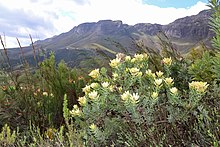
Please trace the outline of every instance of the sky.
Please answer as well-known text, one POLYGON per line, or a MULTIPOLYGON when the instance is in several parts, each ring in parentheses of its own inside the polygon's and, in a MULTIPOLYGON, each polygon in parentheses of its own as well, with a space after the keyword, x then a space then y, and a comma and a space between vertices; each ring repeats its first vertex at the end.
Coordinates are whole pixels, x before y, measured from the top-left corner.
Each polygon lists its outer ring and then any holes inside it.
MULTIPOLYGON (((12 0, 0 0, 0 34, 4 40, 7 48, 13 47, 17 47, 18 45, 16 38, 20 40, 22 47, 31 44, 29 34, 31 35, 34 41, 49 38, 71 30, 73 27, 86 22, 95 22, 108 19, 115 20, 121 20, 124 24, 133 25, 139 23, 150 23, 167 24, 173 22, 175 19, 183 17, 197 14, 201 11, 209 8, 206 6, 209 0, 18 0, 20 1, 12 0)), ((1 44, 0 48, 2 48, 1 44)))

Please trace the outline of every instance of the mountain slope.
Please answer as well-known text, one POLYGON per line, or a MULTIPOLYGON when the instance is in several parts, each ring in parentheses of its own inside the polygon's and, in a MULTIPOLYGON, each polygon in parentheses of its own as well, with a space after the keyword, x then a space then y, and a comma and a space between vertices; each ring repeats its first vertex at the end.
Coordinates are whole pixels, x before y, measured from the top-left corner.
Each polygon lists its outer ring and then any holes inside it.
MULTIPOLYGON (((46 51, 54 51, 58 59, 64 58, 68 62, 72 63, 77 61, 78 64, 72 64, 75 66, 80 64, 80 61, 97 56, 99 51, 102 51, 109 56, 117 52, 124 52, 135 53, 137 50, 135 43, 137 41, 141 41, 147 46, 156 49, 160 49, 160 43, 157 34, 160 32, 164 32, 168 36, 170 40, 173 44, 175 48, 181 52, 185 52, 194 46, 197 46, 199 42, 203 42, 208 45, 213 34, 209 29, 208 21, 212 11, 209 10, 203 10, 199 14, 178 19, 171 23, 167 25, 154 24, 146 23, 141 23, 131 26, 132 25, 123 24, 122 21, 102 20, 97 22, 85 23, 79 25, 75 27, 68 32, 43 40, 36 41, 34 44, 36 48, 40 48, 46 51), (67 52, 72 55, 77 54, 80 52, 84 52, 85 58, 74 56, 74 59, 68 58, 68 61, 66 56, 62 56, 67 52)), ((18 54, 18 50, 10 50, 12 58, 16 60, 16 57, 12 54, 18 54)), ((29 47, 24 48, 26 54, 31 54, 32 52, 29 47)))

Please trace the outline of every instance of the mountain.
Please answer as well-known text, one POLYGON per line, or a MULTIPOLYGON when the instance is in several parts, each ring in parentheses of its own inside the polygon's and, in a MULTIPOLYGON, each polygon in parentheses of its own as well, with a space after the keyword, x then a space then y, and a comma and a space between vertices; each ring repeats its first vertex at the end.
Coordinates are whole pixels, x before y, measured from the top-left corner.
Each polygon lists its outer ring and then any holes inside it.
MULTIPOLYGON (((101 20, 97 22, 85 23, 76 26, 68 32, 43 40, 39 40, 34 43, 35 48, 39 48, 45 50, 45 52, 54 51, 56 55, 58 61, 63 59, 72 66, 81 66, 87 60, 91 63, 95 62, 93 58, 100 58, 99 54, 102 52, 110 56, 117 52, 125 52, 134 53, 138 50, 135 44, 136 41, 142 41, 146 47, 147 46, 151 48, 160 49, 160 41, 157 35, 163 32, 168 37, 170 41, 177 50, 181 52, 187 52, 191 48, 198 45, 201 42, 210 45, 210 40, 214 33, 210 31, 208 22, 211 14, 211 10, 204 10, 196 15, 189 16, 182 18, 178 19, 171 23, 166 25, 155 24, 145 23, 140 23, 133 25, 128 25, 119 20, 115 21, 109 20, 101 20)), ((9 54, 16 64, 16 58, 15 54, 18 54, 19 50, 13 49, 15 50, 10 50, 9 54)), ((31 55, 32 53, 31 47, 25 47, 23 49, 26 55, 31 55)))
POLYGON ((133 26, 121 23, 123 21, 102 20, 97 22, 88 23, 84 23, 77 26, 72 29, 68 32, 40 41, 36 41, 35 44, 40 46, 43 48, 53 49, 53 50, 65 48, 73 49, 80 48, 94 48, 102 46, 111 49, 116 52, 121 51, 113 45, 111 41, 120 43, 126 48, 130 51, 134 51, 132 41, 142 40, 147 46, 153 47, 158 40, 155 39, 158 32, 164 32, 170 39, 176 47, 178 49, 182 50, 186 50, 201 41, 207 43, 213 35, 213 34, 209 29, 208 21, 212 11, 208 10, 203 10, 199 14, 178 19, 171 23, 167 25, 154 24, 146 23, 140 23, 133 26))

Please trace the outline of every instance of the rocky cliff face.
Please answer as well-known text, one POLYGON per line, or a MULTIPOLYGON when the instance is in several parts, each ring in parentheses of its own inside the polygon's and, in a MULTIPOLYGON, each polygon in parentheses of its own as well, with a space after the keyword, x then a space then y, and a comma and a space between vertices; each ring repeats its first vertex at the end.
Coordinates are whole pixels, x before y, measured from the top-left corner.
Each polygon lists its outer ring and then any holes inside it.
POLYGON ((143 32, 145 34, 151 35, 151 36, 155 35, 160 31, 162 30, 162 25, 158 24, 143 23, 140 23, 135 25, 134 24, 134 28, 139 32, 143 32))
POLYGON ((174 38, 189 40, 199 41, 208 38, 210 38, 213 34, 210 30, 208 22, 209 22, 209 18, 211 14, 211 11, 207 10, 203 10, 205 11, 201 11, 198 15, 190 16, 178 19, 171 23, 162 27, 162 29, 165 33, 168 36, 174 38))

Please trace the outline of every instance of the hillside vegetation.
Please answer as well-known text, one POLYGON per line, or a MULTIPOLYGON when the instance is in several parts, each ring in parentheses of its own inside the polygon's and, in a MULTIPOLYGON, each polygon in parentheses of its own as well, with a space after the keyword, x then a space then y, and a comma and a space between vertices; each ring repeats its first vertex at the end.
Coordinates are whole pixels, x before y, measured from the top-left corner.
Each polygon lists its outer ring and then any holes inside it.
MULTIPOLYGON (((70 147, 93 146, 193 146, 211 146, 216 147, 220 146, 220 26, 220 2, 217 0, 210 0, 209 5, 213 13, 209 19, 210 24, 210 28, 215 34, 212 40, 212 48, 208 49, 204 46, 198 48, 194 48, 185 54, 180 54, 172 45, 165 36, 159 36, 160 44, 160 49, 145 47, 144 42, 137 42, 134 46, 139 49, 134 53, 121 48, 122 53, 116 53, 114 49, 112 50, 101 44, 95 43, 89 44, 93 47, 92 51, 85 49, 85 52, 74 52, 78 54, 65 54, 60 62, 56 64, 56 55, 52 51, 49 55, 37 51, 33 45, 34 60, 29 60, 22 52, 26 49, 21 48, 20 64, 15 70, 12 66, 14 60, 9 57, 10 51, 4 47, 4 43, 1 37, 1 42, 3 46, 2 55, 3 62, 0 74, 0 146, 10 146, 14 147, 21 146, 47 146, 55 147, 66 146, 70 147), (65 58, 79 58, 82 56, 87 59, 73 64, 79 65, 74 68, 68 66, 65 62, 65 58), (95 58, 90 54, 96 54, 102 55, 95 58)), ((71 48, 64 49, 68 52, 71 48)))

